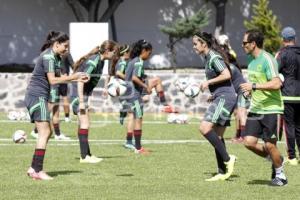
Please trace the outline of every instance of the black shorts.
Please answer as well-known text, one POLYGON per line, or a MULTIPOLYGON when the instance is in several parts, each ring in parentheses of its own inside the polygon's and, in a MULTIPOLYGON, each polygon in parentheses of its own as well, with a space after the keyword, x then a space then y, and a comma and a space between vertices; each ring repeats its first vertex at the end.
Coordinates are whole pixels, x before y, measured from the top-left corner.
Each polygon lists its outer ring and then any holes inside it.
POLYGON ((122 109, 121 107, 121 112, 124 112, 133 113, 134 117, 134 119, 141 119, 143 116, 143 103, 141 98, 132 98, 134 99, 126 100, 122 101, 121 103, 122 109))
POLYGON ((141 119, 143 116, 143 103, 141 94, 134 90, 134 87, 132 83, 128 83, 127 88, 126 94, 124 95, 119 97, 119 99, 121 103, 121 112, 126 112, 133 113, 135 119, 141 119))
POLYGON ((60 96, 66 97, 68 94, 68 84, 60 84, 59 87, 59 91, 58 92, 60 96))
POLYGON ((258 138, 262 138, 264 141, 268 141, 271 139, 276 139, 278 138, 280 119, 280 114, 261 114, 249 113, 247 117, 246 128, 246 130, 242 136, 242 137, 247 136, 253 136, 258 138))
POLYGON ((25 105, 29 112, 31 123, 33 123, 36 121, 45 121, 50 122, 50 113, 48 107, 47 99, 46 99, 43 97, 38 97, 27 95, 25 97, 25 105))

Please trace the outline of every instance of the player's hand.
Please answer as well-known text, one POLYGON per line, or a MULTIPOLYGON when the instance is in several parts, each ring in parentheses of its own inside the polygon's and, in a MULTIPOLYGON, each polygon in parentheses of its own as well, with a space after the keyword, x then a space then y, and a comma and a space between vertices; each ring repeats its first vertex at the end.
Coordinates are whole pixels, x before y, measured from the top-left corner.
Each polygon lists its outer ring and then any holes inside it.
POLYGON ((211 103, 212 102, 214 98, 213 95, 210 95, 207 100, 208 103, 211 103))
POLYGON ((90 80, 90 76, 87 74, 83 72, 77 72, 75 73, 76 81, 85 83, 89 81, 90 80))
POLYGON ((207 81, 205 81, 200 84, 200 88, 201 92, 204 92, 207 88, 208 90, 209 82, 207 81))
POLYGON ((246 92, 251 93, 252 89, 252 83, 242 83, 240 86, 241 90, 244 92, 246 92))
POLYGON ((152 93, 152 88, 149 86, 147 86, 147 93, 150 94, 152 93))

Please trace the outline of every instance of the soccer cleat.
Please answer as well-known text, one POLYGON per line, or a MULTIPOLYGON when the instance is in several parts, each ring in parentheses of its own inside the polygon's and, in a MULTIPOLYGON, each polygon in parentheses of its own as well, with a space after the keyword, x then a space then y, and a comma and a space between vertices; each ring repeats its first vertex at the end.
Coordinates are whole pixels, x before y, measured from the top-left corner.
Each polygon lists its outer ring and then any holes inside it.
POLYGON ((27 175, 33 179, 34 180, 53 180, 53 178, 51 177, 45 172, 44 171, 36 172, 35 171, 32 167, 30 167, 27 172, 27 175))
POLYGON ((169 105, 167 105, 163 106, 164 107, 160 110, 163 112, 168 113, 178 113, 178 112, 173 106, 169 105))
POLYGON ((298 164, 298 159, 296 158, 291 159, 287 158, 285 161, 285 164, 288 164, 292 166, 297 166, 298 164))
POLYGON ((236 161, 236 156, 232 155, 229 155, 230 159, 228 162, 224 162, 226 166, 227 171, 224 178, 225 178, 224 180, 228 179, 232 174, 234 170, 234 166, 236 161))
POLYGON ((135 150, 136 149, 134 145, 132 143, 126 142, 123 146, 128 149, 135 150))
POLYGON ((87 155, 84 159, 80 158, 80 163, 86 163, 95 164, 100 162, 104 159, 100 158, 96 157, 97 156, 91 155, 92 156, 87 155))
POLYGON ((56 140, 70 140, 70 137, 68 137, 61 133, 59 136, 55 135, 54 138, 56 140))
POLYGON ((33 138, 37 139, 38 137, 38 133, 35 133, 34 129, 33 132, 32 130, 30 134, 33 138))
POLYGON ((225 174, 221 174, 219 173, 214 176, 210 178, 206 179, 205 180, 205 181, 210 182, 217 181, 221 181, 226 180, 226 178, 225 174))
POLYGON ((30 167, 27 172, 28 177, 30 174, 35 173, 35 170, 31 167, 30 167))
POLYGON ((271 184, 271 186, 284 186, 288 184, 288 180, 287 179, 283 179, 278 177, 274 177, 276 178, 272 179, 271 184))
POLYGON ((70 121, 71 123, 71 119, 69 117, 65 117, 65 122, 69 123, 70 121))
POLYGON ((135 152, 137 154, 146 155, 150 154, 150 152, 142 147, 140 148, 142 149, 137 150, 139 149, 135 149, 134 153, 135 152))

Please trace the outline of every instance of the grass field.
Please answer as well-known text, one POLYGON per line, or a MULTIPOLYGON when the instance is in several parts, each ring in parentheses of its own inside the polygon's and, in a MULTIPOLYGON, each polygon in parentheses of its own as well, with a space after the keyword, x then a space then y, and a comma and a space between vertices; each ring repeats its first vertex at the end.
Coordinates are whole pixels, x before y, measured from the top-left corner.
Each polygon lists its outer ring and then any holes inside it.
MULTIPOLYGON (((200 199, 300 199, 300 176, 299 172, 300 166, 286 166, 285 170, 290 182, 287 187, 273 187, 269 186, 271 172, 270 163, 256 156, 248 151, 240 144, 233 144, 228 140, 232 137, 234 130, 233 126, 228 129, 225 135, 227 140, 226 144, 230 153, 238 157, 234 174, 230 180, 218 182, 205 182, 204 179, 209 177, 216 172, 216 163, 213 149, 198 132, 198 119, 193 119, 191 124, 183 125, 167 124, 164 115, 157 117, 146 115, 143 136, 144 147, 151 150, 151 154, 146 156, 138 155, 122 147, 125 131, 124 127, 118 125, 115 115, 93 115, 91 119, 99 122, 93 122, 89 137, 93 154, 104 158, 104 161, 97 164, 79 164, 79 145, 76 137, 77 123, 61 123, 62 131, 73 139, 68 142, 50 140, 45 159, 44 169, 56 179, 52 181, 34 181, 26 176, 26 171, 30 165, 35 143, 34 139, 29 139, 23 144, 14 144, 11 140, 11 135, 18 128, 30 133, 33 125, 28 122, 8 122, 3 112, 0 116, 0 159, 1 165, 0 178, 0 199, 111 199, 130 200, 167 199, 200 199)), ((281 152, 285 153, 285 145, 279 144, 281 152)))

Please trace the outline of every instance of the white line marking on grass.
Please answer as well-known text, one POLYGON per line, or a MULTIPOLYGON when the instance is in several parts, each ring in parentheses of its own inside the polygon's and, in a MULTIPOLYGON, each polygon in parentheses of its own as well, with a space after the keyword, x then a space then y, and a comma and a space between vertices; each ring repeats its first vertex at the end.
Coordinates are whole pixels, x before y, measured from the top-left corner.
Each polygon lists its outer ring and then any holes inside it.
MULTIPOLYGON (((115 120, 117 121, 111 120, 91 120, 93 121, 89 121, 92 123, 107 124, 119 124, 119 121, 115 120)), ((170 124, 166 121, 143 121, 144 124, 167 124, 165 125, 170 124)), ((20 121, 4 120, 0 120, 0 123, 29 123, 29 121, 20 121)), ((186 124, 198 124, 201 122, 189 122, 186 124)), ((76 123, 77 125, 77 121, 72 121, 70 122, 67 123, 76 123)), ((187 125, 185 124, 177 124, 180 125, 187 125)))
MULTIPOLYGON (((208 143, 208 141, 206 140, 142 140, 143 145, 144 144, 179 144, 198 143, 208 143)), ((35 139, 27 139, 25 143, 21 144, 17 144, 13 143, 11 139, 5 138, 1 138, 0 141, 0 146, 5 146, 16 145, 20 146, 23 145, 31 145, 29 146, 35 145, 35 139)), ((53 146, 77 146, 79 145, 78 140, 69 140, 61 141, 50 140, 48 144, 48 145, 53 146)), ((122 145, 124 142, 124 140, 89 140, 90 143, 94 145, 122 145)), ((278 143, 283 144, 286 142, 282 141, 276 142, 278 143)), ((234 144, 230 142, 229 142, 226 144, 234 144)), ((260 141, 261 144, 264 141, 260 141)))

